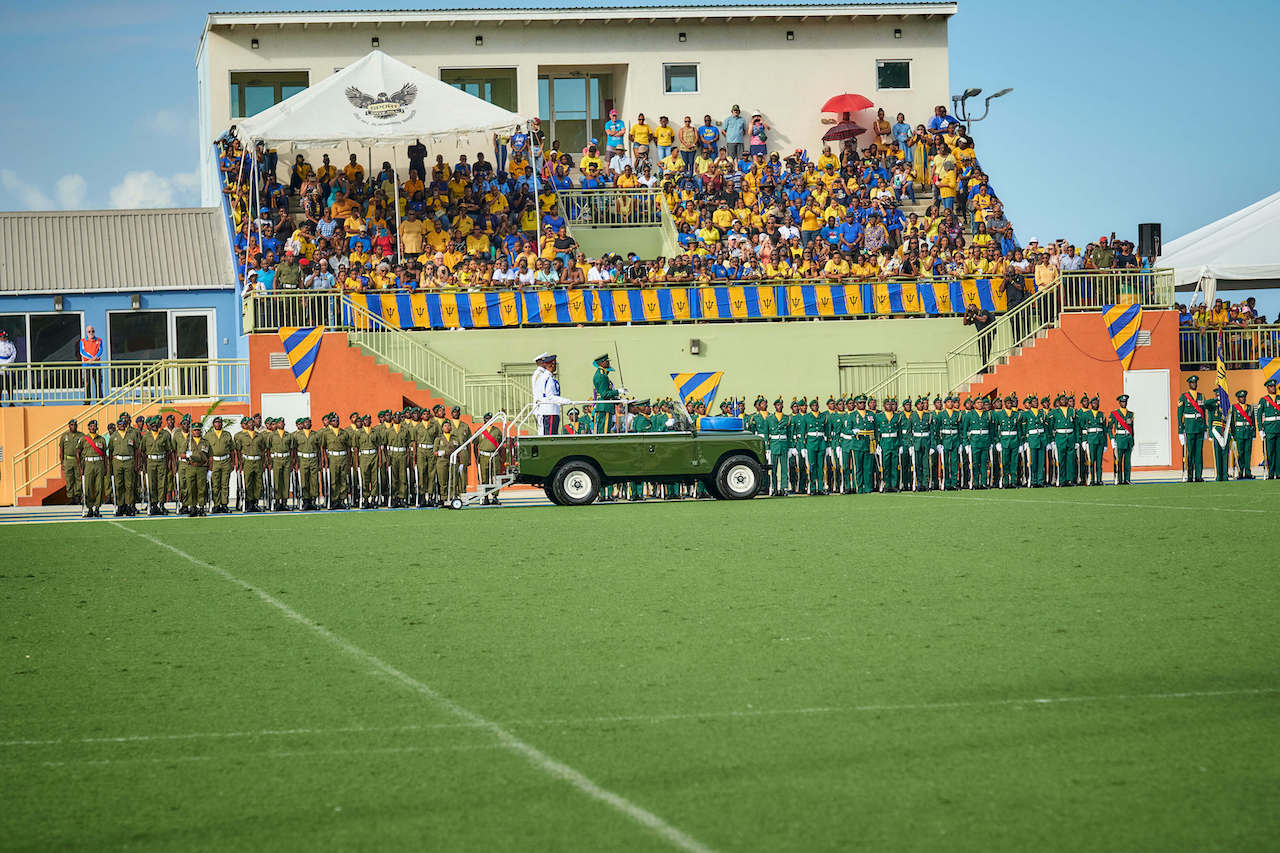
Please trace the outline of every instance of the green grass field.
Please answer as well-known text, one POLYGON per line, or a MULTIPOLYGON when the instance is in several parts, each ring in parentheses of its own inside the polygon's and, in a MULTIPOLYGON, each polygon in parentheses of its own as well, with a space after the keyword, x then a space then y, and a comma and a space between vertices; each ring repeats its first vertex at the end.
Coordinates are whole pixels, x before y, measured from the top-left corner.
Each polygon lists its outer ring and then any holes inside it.
POLYGON ((3 677, 0 681, 0 845, 6 849, 283 850, 810 850, 1263 849, 1279 837, 1280 595, 1274 534, 1280 491, 1273 483, 1087 489, 494 510, 396 512, 0 527, 3 677))

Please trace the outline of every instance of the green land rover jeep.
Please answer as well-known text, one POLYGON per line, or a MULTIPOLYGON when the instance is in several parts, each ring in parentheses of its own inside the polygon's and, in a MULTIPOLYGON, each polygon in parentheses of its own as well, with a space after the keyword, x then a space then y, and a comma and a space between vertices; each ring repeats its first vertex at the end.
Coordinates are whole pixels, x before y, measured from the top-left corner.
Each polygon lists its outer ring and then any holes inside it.
POLYGON ((702 481, 710 494, 719 499, 741 500, 753 497, 766 486, 766 454, 762 438, 741 428, 741 419, 703 418, 701 428, 679 416, 671 431, 638 433, 520 436, 518 442, 516 482, 542 486, 551 502, 563 505, 585 505, 594 502, 602 485, 640 480, 684 483, 702 481))

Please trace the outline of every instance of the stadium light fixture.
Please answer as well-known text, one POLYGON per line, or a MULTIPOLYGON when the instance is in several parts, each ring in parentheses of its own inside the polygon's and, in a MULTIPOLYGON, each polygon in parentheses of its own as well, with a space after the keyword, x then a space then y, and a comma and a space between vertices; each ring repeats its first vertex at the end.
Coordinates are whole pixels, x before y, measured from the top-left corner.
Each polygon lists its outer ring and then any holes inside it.
POLYGON ((1010 87, 1009 88, 1005 88, 997 92, 992 95, 987 99, 988 101, 992 99, 1001 97, 1006 95, 1012 92, 1014 88, 1010 87))
POLYGON ((977 97, 984 91, 980 88, 972 87, 965 90, 961 99, 962 101, 972 97, 977 97))
POLYGON ((1012 87, 1004 88, 984 98, 984 112, 980 115, 972 115, 968 113, 966 103, 968 99, 978 97, 984 91, 976 86, 964 90, 963 95, 952 95, 953 108, 957 119, 971 129, 972 124, 982 121, 988 116, 992 100, 1007 95, 1013 91, 1012 87))

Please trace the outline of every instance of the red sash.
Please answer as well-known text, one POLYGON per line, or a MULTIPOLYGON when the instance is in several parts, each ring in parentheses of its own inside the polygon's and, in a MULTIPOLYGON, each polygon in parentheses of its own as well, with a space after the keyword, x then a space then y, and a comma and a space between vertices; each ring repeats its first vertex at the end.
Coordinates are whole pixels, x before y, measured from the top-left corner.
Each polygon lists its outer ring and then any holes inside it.
POLYGON ((499 447, 499 442, 496 442, 488 431, 482 431, 482 435, 491 445, 495 450, 499 447))
POLYGON ((1131 436, 1135 435, 1133 429, 1129 422, 1124 419, 1120 414, 1118 410, 1113 410, 1111 415, 1121 427, 1131 436))
POLYGON ((1266 403, 1278 414, 1280 414, 1280 403, 1277 403, 1275 400, 1268 396, 1264 396, 1261 401, 1266 403))
POLYGON ((1184 392, 1184 397, 1202 418, 1205 414, 1203 407, 1194 399, 1190 392, 1184 392))
POLYGON ((1236 402, 1233 406, 1236 413, 1243 417, 1250 427, 1254 427, 1254 423, 1252 419, 1245 408, 1243 408, 1236 402))
POLYGON ((94 443, 93 439, 87 434, 84 437, 88 445, 93 448, 100 458, 105 458, 104 448, 100 447, 94 443))

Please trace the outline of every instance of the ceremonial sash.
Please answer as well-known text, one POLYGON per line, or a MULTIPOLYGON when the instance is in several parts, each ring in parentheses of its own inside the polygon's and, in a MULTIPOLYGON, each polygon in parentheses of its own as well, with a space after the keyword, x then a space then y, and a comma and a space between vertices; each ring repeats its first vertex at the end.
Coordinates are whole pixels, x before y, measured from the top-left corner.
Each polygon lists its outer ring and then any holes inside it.
POLYGON ((1191 396, 1190 392, 1184 392, 1184 398, 1195 410, 1203 418, 1205 414, 1203 407, 1191 396))
POLYGON ((99 457, 105 459, 105 453, 103 448, 96 445, 90 436, 86 435, 85 438, 87 444, 92 447, 99 457))
POLYGON ((1254 427, 1254 423, 1247 410, 1241 407, 1237 402, 1233 407, 1236 413, 1243 417, 1250 427, 1254 427))
POLYGON ((1114 410, 1111 414, 1114 419, 1121 425, 1130 436, 1135 435, 1132 427, 1120 414, 1118 410, 1114 410))
POLYGON ((1270 397, 1264 396, 1261 401, 1267 404, 1280 416, 1280 404, 1270 397))
POLYGON ((482 431, 482 435, 491 445, 495 450, 499 447, 499 442, 496 442, 488 431, 482 431))

